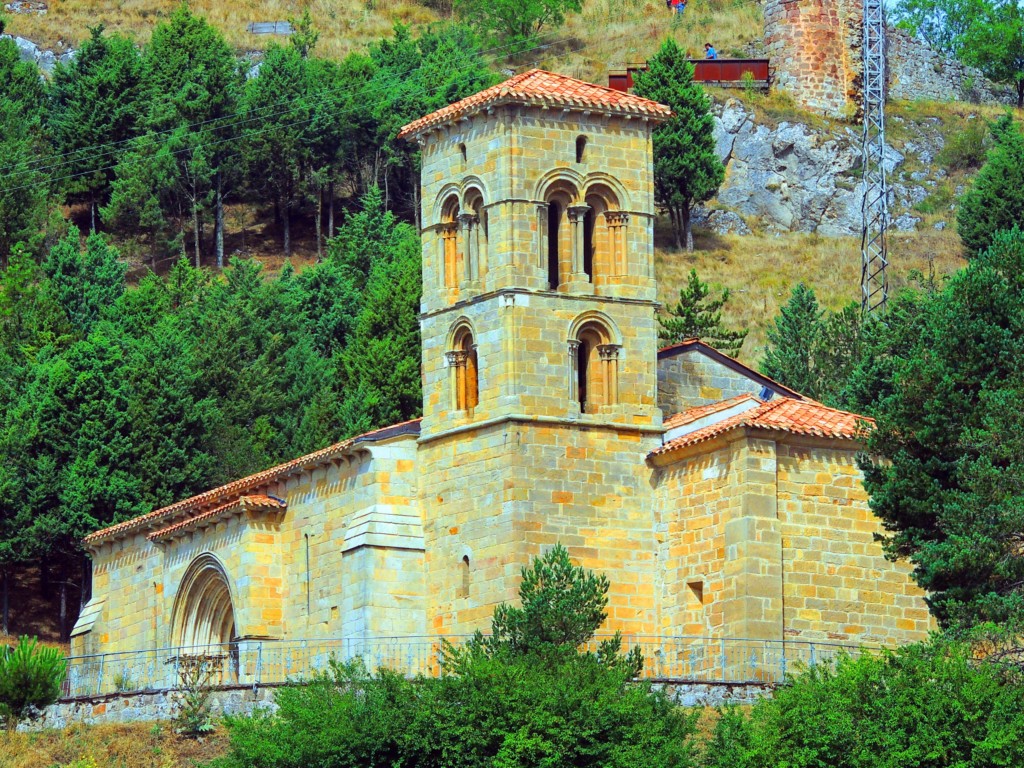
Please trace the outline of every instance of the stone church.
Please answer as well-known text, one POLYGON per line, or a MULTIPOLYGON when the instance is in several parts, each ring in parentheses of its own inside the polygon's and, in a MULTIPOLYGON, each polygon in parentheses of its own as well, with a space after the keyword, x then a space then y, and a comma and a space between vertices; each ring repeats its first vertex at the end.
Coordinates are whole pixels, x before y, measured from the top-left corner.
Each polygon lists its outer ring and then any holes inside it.
POLYGON ((521 567, 559 541, 577 563, 608 575, 611 583, 608 628, 635 636, 689 636, 897 643, 924 638, 932 624, 905 564, 887 562, 873 536, 881 527, 869 511, 856 462, 866 420, 823 406, 695 340, 658 350, 653 235, 652 131, 671 111, 655 102, 535 69, 422 118, 400 133, 422 149, 422 419, 378 429, 95 533, 84 540, 93 560, 93 595, 73 631, 73 654, 220 644, 236 641, 455 635, 486 627, 495 604, 516 599, 521 567))

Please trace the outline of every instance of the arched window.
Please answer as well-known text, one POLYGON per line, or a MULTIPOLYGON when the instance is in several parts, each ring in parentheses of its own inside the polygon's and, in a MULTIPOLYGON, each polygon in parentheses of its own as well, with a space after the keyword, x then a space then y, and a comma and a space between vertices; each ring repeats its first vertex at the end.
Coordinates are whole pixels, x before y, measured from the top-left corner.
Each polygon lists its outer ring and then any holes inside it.
POLYGON ((459 150, 463 167, 464 168, 467 161, 467 148, 465 143, 459 143, 459 150))
POLYGON ((576 140, 576 162, 579 163, 583 162, 588 139, 584 136, 579 136, 576 140))
POLYGON ((545 212, 542 224, 546 241, 546 261, 547 285, 550 290, 559 289, 571 280, 573 274, 579 270, 577 249, 574 204, 578 199, 577 188, 568 180, 558 180, 545 192, 543 209, 545 212))
POLYGON ((614 343, 607 327, 599 321, 592 320, 583 324, 569 342, 572 370, 570 395, 579 405, 581 413, 596 413, 604 406, 617 403, 619 345, 614 343))
POLYGON ((592 206, 585 211, 583 218, 583 226, 584 230, 583 239, 583 270, 590 282, 594 282, 594 258, 597 244, 595 241, 596 230, 595 229, 595 222, 596 216, 594 207, 592 206))
POLYGON ((453 370, 453 405, 455 410, 462 411, 471 411, 479 404, 478 356, 472 332, 468 327, 463 327, 454 337, 454 349, 448 352, 449 365, 453 370))
POLYGON ((444 287, 457 287, 463 278, 463 260, 459 248, 458 230, 459 226, 460 208, 458 198, 453 194, 445 202, 442 208, 442 218, 440 226, 442 267, 441 268, 444 287))

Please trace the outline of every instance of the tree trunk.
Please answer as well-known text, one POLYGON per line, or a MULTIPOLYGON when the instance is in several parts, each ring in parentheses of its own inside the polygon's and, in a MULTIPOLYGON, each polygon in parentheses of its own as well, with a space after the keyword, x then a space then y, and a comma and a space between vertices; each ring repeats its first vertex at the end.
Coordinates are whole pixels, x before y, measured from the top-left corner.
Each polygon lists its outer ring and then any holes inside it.
POLYGON ((61 577, 60 584, 60 604, 59 627, 60 637, 62 641, 68 637, 67 626, 67 576, 65 567, 63 563, 60 572, 61 577))
POLYGON ((687 253, 692 253, 694 250, 694 245, 691 224, 691 209, 689 205, 684 205, 681 210, 682 225, 683 235, 685 240, 687 253))
POLYGON ((216 202, 215 225, 215 244, 217 266, 219 270, 224 268, 224 207, 223 203, 222 176, 218 173, 216 181, 216 202))
POLYGON ((286 258, 290 258, 291 254, 290 212, 289 200, 285 200, 281 213, 282 218, 283 238, 284 254, 286 258))
POLYGON ((2 595, 2 617, 0 617, 0 621, 2 621, 2 627, 0 630, 5 637, 9 634, 9 568, 5 566, 0 572, 0 576, 3 580, 2 595))
POLYGON ((95 235, 96 229, 96 201, 92 199, 90 206, 90 232, 95 235))
POLYGON ((328 227, 327 225, 328 238, 334 238, 334 195, 335 197, 334 183, 333 178, 328 185, 328 227))
POLYGON ((322 230, 323 196, 324 193, 322 188, 320 188, 317 195, 316 218, 316 225, 315 230, 317 254, 317 262, 322 261, 322 230))
POLYGON ((201 266, 201 255, 200 232, 199 224, 198 205, 197 201, 193 200, 192 207, 193 231, 194 237, 195 259, 195 265, 197 269, 201 266))
POLYGON ((682 224, 679 210, 675 207, 670 207, 669 209, 674 245, 677 250, 682 250, 683 246, 682 233, 682 224))
POLYGON ((1018 94, 1017 107, 1020 109, 1024 109, 1024 80, 1017 81, 1017 96, 1018 94))

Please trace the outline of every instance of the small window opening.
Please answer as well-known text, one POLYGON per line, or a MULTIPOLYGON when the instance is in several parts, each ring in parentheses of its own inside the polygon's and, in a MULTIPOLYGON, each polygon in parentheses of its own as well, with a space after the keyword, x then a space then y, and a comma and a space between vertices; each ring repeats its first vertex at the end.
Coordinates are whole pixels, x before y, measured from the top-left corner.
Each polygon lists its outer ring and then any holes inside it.
POLYGON ((579 163, 583 162, 588 139, 584 136, 579 136, 576 140, 576 162, 579 163))
POLYGON ((461 598, 466 598, 469 596, 470 574, 470 559, 468 555, 464 555, 460 564, 461 578, 458 597, 461 598))
POLYGON ((551 201, 548 206, 548 289, 553 290, 557 289, 560 283, 559 270, 559 231, 561 219, 561 207, 557 202, 551 201))
POLYGON ((691 594, 697 605, 701 606, 704 605, 704 585, 703 581, 692 581, 687 583, 687 587, 689 588, 691 594))
POLYGON ((459 149, 460 153, 463 164, 467 163, 467 148, 465 143, 459 143, 459 149))

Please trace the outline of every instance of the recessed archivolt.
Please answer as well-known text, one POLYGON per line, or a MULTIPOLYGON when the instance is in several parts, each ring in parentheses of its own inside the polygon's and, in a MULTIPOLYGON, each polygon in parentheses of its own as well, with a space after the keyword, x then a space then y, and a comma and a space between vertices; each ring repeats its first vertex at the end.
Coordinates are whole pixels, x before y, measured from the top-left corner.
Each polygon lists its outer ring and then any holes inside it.
POLYGON ((589 325, 596 325, 603 328, 607 336, 607 343, 622 345, 622 337, 621 333, 611 318, 602 312, 594 310, 583 313, 574 320, 569 329, 568 341, 578 340, 582 331, 589 325))
POLYGON ((225 568, 217 557, 209 553, 204 553, 196 558, 189 566, 184 575, 178 590, 172 615, 172 645, 190 649, 186 653, 221 652, 224 645, 231 642, 237 633, 234 608, 235 602, 225 568))
POLYGON ((615 178, 604 172, 595 172, 587 175, 582 186, 584 190, 583 199, 595 195, 604 199, 609 210, 631 210, 631 205, 628 193, 624 186, 615 178))
POLYGON ((447 351, 456 349, 459 342, 467 333, 475 340, 476 336, 475 330, 469 318, 465 316, 461 316, 451 324, 447 337, 445 349, 447 351))
POLYGON ((465 178, 461 183, 461 191, 462 207, 468 211, 472 211, 478 215, 483 212, 478 209, 491 199, 486 186, 482 179, 474 175, 465 178))
POLYGON ((436 224, 445 220, 446 215, 451 213, 450 209, 454 198, 456 209, 461 198, 461 191, 459 186, 454 183, 447 183, 438 194, 435 200, 432 222, 436 224))
POLYGON ((539 201, 547 201, 552 195, 560 193, 569 197, 569 204, 575 204, 581 201, 580 192, 584 187, 584 177, 578 172, 570 168, 557 168, 545 173, 538 181, 535 191, 535 199, 539 201))

